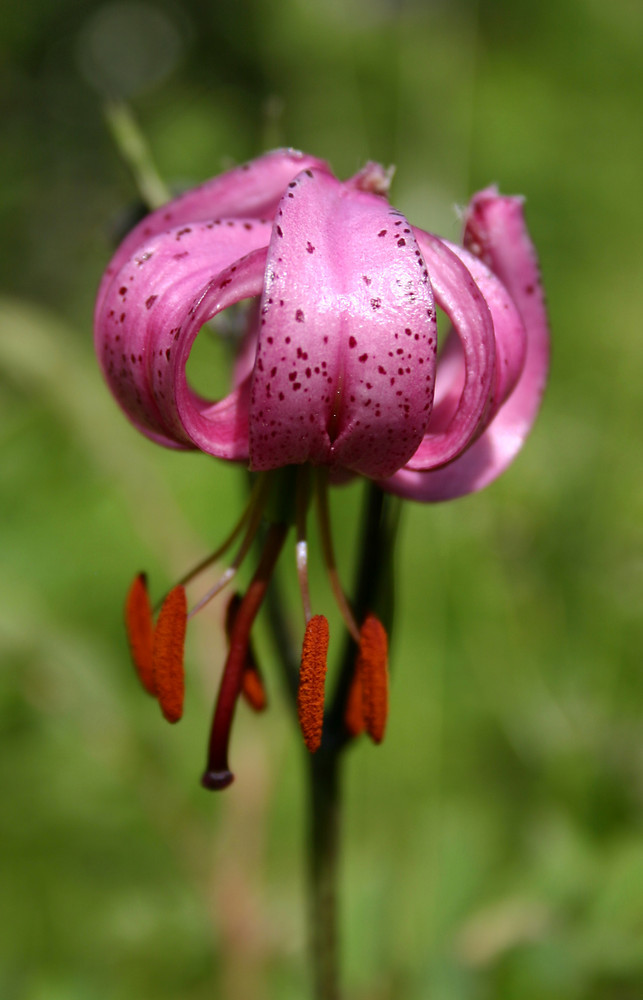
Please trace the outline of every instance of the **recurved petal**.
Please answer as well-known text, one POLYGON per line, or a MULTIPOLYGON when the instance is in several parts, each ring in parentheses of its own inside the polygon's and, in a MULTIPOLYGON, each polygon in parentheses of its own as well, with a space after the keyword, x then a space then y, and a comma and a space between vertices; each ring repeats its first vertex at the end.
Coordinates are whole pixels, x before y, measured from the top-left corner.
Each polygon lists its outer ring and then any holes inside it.
POLYGON ((175 447, 197 447, 224 458, 247 458, 247 385, 241 386, 219 403, 201 399, 188 385, 184 369, 196 334, 206 321, 231 304, 260 294, 270 225, 253 220, 231 219, 177 227, 146 242, 124 265, 111 282, 96 317, 95 336, 98 357, 111 390, 127 415, 141 431, 160 443, 175 447))
POLYGON ((321 462, 373 477, 390 475, 410 458, 423 438, 431 408, 435 372, 436 326, 434 303, 428 273, 408 222, 381 197, 341 183, 328 173, 307 169, 290 182, 276 216, 269 250, 251 402, 250 431, 250 460, 255 470, 308 461, 321 462))
POLYGON ((521 315, 512 297, 502 282, 491 270, 469 251, 448 242, 447 244, 460 258, 472 275, 484 297, 492 318, 496 353, 495 380, 490 409, 486 417, 487 424, 513 391, 522 373, 527 353, 527 332, 521 315))
POLYGON ((427 472, 416 472, 404 469, 381 484, 385 489, 410 499, 426 502, 452 499, 483 488, 500 475, 514 459, 531 429, 539 409, 546 381, 549 361, 549 330, 536 253, 525 225, 522 198, 497 195, 496 189, 487 189, 474 196, 466 217, 464 241, 469 250, 481 259, 501 280, 519 311, 527 334, 527 351, 521 374, 513 391, 483 435, 458 459, 445 468, 427 472))
MULTIPOLYGON (((486 415, 478 428, 477 435, 489 424, 502 404, 512 392, 521 374, 526 355, 527 335, 520 313, 502 282, 478 259, 465 249, 444 241, 447 246, 462 260, 482 293, 492 318, 496 356, 495 381, 486 415)), ((452 329, 439 356, 434 404, 429 430, 433 434, 446 429, 458 407, 465 378, 464 352, 456 331, 452 329)))
POLYGON ((415 230, 419 246, 428 267, 436 301, 448 316, 460 340, 464 362, 464 384, 456 407, 446 427, 433 431, 430 420, 427 432, 417 450, 407 464, 407 468, 424 470, 438 467, 451 461, 469 445, 483 423, 491 404, 492 393, 495 385, 495 344, 492 318, 484 298, 473 277, 457 255, 442 241, 433 235, 420 230, 415 230))
POLYGON ((176 229, 191 223, 221 219, 272 220, 286 185, 300 171, 309 167, 327 169, 325 162, 292 149, 278 149, 213 178, 179 196, 145 217, 123 240, 103 276, 97 299, 97 312, 101 309, 103 297, 112 278, 139 249, 156 235, 169 229, 176 229))

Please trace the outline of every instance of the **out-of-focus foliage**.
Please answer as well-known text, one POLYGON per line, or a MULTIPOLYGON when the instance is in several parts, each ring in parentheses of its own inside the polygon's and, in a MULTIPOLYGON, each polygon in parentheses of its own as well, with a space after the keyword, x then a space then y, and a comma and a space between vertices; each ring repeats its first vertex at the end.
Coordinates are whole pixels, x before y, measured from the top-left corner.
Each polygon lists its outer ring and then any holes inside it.
MULTIPOLYGON (((284 704, 270 647, 258 636, 271 687, 271 711, 257 720, 241 708, 232 746, 238 782, 219 798, 201 791, 197 781, 222 653, 221 607, 195 621, 188 646, 189 696, 185 721, 171 730, 132 680, 120 622, 122 596, 133 573, 146 566, 157 594, 230 527, 243 495, 243 475, 206 458, 157 450, 128 426, 102 386, 90 348, 92 296, 116 233, 125 226, 137 194, 103 123, 105 97, 130 100, 165 180, 179 188, 275 145, 290 144, 327 158, 345 176, 369 158, 398 165, 392 198, 413 222, 456 236, 455 205, 489 182, 528 195, 527 213, 548 288, 554 343, 552 379, 541 419, 524 453, 502 480, 484 493, 444 507, 407 509, 397 565, 393 695, 389 731, 381 748, 361 745, 350 753, 346 786, 343 915, 348 996, 373 1000, 636 1000, 643 995, 643 676, 643 478, 641 471, 643 131, 641 127, 643 8, 633 0, 405 2, 401 0, 246 0, 222 3, 32 1, 7 7, 0 26, 1 114, 0 489, 0 995, 6 1000, 296 999, 304 994, 302 753, 284 704)), ((340 551, 350 552, 360 490, 351 486, 334 496, 340 551)))

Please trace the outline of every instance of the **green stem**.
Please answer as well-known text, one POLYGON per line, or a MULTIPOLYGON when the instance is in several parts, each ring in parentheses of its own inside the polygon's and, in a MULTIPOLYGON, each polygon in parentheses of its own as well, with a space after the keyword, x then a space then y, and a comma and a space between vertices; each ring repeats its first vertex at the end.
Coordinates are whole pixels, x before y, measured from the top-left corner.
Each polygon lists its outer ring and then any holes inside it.
POLYGON ((314 1000, 339 1000, 339 972, 337 902, 337 884, 338 880, 340 808, 339 793, 339 754, 335 749, 327 750, 323 748, 309 758, 310 788, 310 864, 309 868, 310 888, 310 939, 314 1000))
MULTIPOLYGON (((317 753, 307 758, 309 781, 309 898, 310 942, 314 1000, 340 1000, 339 980, 338 888, 340 821, 340 757, 350 739, 344 724, 346 699, 353 674, 356 651, 354 640, 348 635, 340 666, 338 681, 325 718, 322 744, 317 753)), ((358 553, 352 608, 359 622, 368 610, 377 610, 386 626, 390 627, 393 608, 390 581, 394 541, 399 519, 399 506, 371 483, 366 488, 362 538, 358 553)), ((281 664, 290 702, 296 710, 299 661, 299 651, 293 646, 278 581, 273 577, 267 596, 270 626, 281 664)))

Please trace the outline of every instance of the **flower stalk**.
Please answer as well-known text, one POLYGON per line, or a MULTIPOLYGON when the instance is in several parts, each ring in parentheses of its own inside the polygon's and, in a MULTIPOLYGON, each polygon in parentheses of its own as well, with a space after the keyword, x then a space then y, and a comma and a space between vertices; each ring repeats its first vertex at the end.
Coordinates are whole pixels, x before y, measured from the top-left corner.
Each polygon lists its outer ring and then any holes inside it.
POLYGON ((309 910, 311 963, 314 1000, 339 1000, 340 994, 339 980, 340 970, 338 915, 338 902, 340 822, 340 749, 336 744, 322 749, 309 757, 309 910))

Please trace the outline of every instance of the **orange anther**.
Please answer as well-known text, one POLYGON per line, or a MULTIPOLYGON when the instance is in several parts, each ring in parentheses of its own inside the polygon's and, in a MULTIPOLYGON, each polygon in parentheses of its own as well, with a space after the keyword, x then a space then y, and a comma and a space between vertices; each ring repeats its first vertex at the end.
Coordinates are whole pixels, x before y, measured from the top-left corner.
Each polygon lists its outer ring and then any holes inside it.
POLYGON ((241 692, 247 703, 251 708, 257 712, 263 711, 267 705, 267 698, 265 689, 261 675, 257 667, 253 662, 249 662, 245 667, 242 680, 242 688, 241 692))
POLYGON ((156 691, 163 714, 168 721, 174 723, 181 718, 183 710, 184 688, 183 653, 187 619, 187 604, 184 586, 176 586, 166 597, 160 612, 154 633, 153 650, 153 666, 156 691))
POLYGON ((153 634, 154 630, 152 612, 148 595, 146 574, 141 573, 134 580, 128 592, 125 604, 125 624, 132 659, 139 678, 146 691, 154 697, 156 694, 153 667, 153 634))
POLYGON ((309 751, 313 753, 319 748, 322 736, 324 709, 324 694, 329 638, 328 620, 323 615, 315 615, 307 623, 304 637, 299 678, 298 701, 298 716, 305 743, 309 751))
POLYGON ((388 711, 388 644, 386 632, 382 624, 374 615, 369 613, 366 617, 360 630, 360 641, 356 669, 362 689, 362 709, 366 730, 374 743, 380 743, 384 735, 388 711))
POLYGON ((364 715, 362 701, 362 686, 360 677, 356 668, 349 689, 345 712, 344 723, 348 732, 352 737, 356 737, 362 733, 365 729, 364 715))

